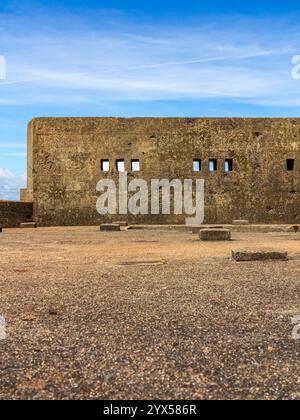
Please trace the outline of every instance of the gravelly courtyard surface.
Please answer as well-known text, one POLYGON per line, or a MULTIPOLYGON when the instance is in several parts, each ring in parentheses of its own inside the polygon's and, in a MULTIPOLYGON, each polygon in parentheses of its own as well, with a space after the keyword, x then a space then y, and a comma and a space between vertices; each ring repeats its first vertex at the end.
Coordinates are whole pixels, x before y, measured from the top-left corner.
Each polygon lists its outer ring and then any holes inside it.
POLYGON ((300 314, 300 234, 233 234, 233 241, 226 243, 200 243, 196 236, 186 232, 148 231, 125 231, 114 233, 100 233, 96 227, 77 228, 43 228, 35 230, 6 229, 0 236, 0 314, 6 318, 7 338, 0 341, 0 399, 274 399, 300 399, 300 342, 292 339, 292 317, 300 314), (287 250, 293 258, 288 262, 233 263, 229 258, 232 250, 236 248, 287 250))

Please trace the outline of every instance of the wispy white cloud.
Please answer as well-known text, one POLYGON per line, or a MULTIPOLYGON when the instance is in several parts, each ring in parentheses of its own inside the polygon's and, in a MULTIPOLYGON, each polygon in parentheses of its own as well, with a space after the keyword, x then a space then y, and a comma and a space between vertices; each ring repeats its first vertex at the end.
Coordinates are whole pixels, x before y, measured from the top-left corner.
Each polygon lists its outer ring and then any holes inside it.
POLYGON ((19 192, 20 188, 26 187, 26 174, 16 174, 8 169, 4 168, 0 168, 0 199, 5 200, 16 200, 19 196, 19 192))
POLYGON ((23 17, 7 17, 2 29, 0 41, 7 51, 8 79, 0 84, 0 105, 29 104, 80 104, 126 100, 131 101, 181 100, 211 98, 239 99, 243 103, 262 103, 280 106, 297 102, 300 85, 290 78, 291 55, 297 52, 297 27, 290 28, 288 21, 277 22, 257 20, 223 21, 221 26, 210 21, 194 23, 190 26, 161 26, 156 23, 143 25, 118 21, 108 25, 106 21, 91 22, 89 26, 77 16, 68 17, 68 22, 60 19, 55 30, 42 20, 33 26, 23 17), (21 25, 32 29, 22 35, 22 39, 15 34, 21 25), (280 22, 281 32, 277 31, 280 22))
MULTIPOLYGON (((300 26, 295 17, 287 16, 268 18, 222 17, 216 16, 177 23, 166 23, 130 20, 122 13, 117 11, 109 12, 99 10, 91 14, 74 15, 33 7, 18 9, 20 1, 15 3, 12 13, 0 14, 0 54, 6 57, 7 80, 0 80, 0 105, 7 115, 1 115, 0 154, 0 199, 18 199, 20 188, 26 185, 26 177, 16 169, 25 165, 25 120, 46 111, 55 115, 59 106, 78 115, 86 109, 97 110, 100 104, 106 115, 116 113, 135 103, 144 102, 142 110, 154 116, 157 108, 150 102, 183 103, 202 101, 202 106, 210 102, 210 113, 219 110, 219 115, 229 115, 225 104, 232 104, 271 107, 279 110, 283 107, 300 107, 300 82, 291 78, 291 56, 300 53, 299 37, 300 26)), ((173 114, 186 112, 184 107, 178 104, 173 114)))

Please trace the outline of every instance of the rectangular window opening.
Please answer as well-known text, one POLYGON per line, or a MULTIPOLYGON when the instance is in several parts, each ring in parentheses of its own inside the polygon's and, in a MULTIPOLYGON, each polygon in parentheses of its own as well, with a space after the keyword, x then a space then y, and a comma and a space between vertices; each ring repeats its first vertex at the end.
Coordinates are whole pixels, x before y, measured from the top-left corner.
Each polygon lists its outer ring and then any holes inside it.
POLYGON ((131 163, 131 171, 136 172, 140 171, 140 161, 136 159, 134 160, 132 160, 131 163))
POLYGON ((118 160, 116 162, 116 167, 118 172, 125 172, 125 161, 122 159, 118 160))
POLYGON ((295 165, 295 160, 293 159, 287 159, 287 171, 294 171, 295 165))
POLYGON ((194 159, 193 164, 193 172, 200 172, 201 170, 201 160, 199 159, 194 159))
POLYGON ((209 162, 209 170, 210 172, 214 172, 217 171, 217 165, 218 167, 217 160, 218 159, 211 159, 209 162))
POLYGON ((225 172, 232 172, 233 170, 233 159, 226 159, 225 162, 225 172))
POLYGON ((110 168, 109 160, 105 159, 107 160, 101 160, 101 171, 106 172, 107 172, 111 169, 110 168))

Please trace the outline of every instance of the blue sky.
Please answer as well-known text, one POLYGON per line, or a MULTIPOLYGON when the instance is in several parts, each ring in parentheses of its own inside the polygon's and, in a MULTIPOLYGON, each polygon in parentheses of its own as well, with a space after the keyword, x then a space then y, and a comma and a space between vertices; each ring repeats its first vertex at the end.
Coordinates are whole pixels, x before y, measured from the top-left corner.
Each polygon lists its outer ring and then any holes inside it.
POLYGON ((300 54, 300 11, 296 1, 254 1, 248 2, 191 0, 187 2, 173 0, 131 1, 86 0, 44 1, 0 0, 0 55, 6 58, 6 79, 0 80, 0 199, 17 199, 20 186, 26 186, 26 125, 31 118, 41 116, 256 116, 299 116, 300 98, 300 80, 292 79, 292 56, 300 54))

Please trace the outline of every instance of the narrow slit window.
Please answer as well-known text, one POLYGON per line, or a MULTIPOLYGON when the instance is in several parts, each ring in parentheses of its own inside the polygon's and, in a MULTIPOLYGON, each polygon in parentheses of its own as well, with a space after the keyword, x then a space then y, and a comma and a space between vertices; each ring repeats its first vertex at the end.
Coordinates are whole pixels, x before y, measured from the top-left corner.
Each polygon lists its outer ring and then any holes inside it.
POLYGON ((120 172, 125 172, 125 161, 123 160, 117 160, 116 163, 117 171, 120 172))
POLYGON ((287 171, 294 171, 295 165, 295 160, 293 159, 287 159, 287 171))
POLYGON ((210 172, 214 172, 217 171, 217 165, 218 167, 217 160, 218 159, 211 159, 209 162, 209 170, 210 172))
POLYGON ((233 159, 226 159, 225 162, 225 171, 226 173, 234 171, 233 170, 233 159))
POLYGON ((136 159, 134 160, 132 160, 131 163, 131 169, 133 172, 137 172, 140 171, 140 161, 136 159))
POLYGON ((193 172, 200 172, 201 170, 201 160, 199 159, 194 159, 193 164, 193 172))
POLYGON ((101 171, 105 172, 109 172, 110 168, 109 160, 101 160, 101 171))

